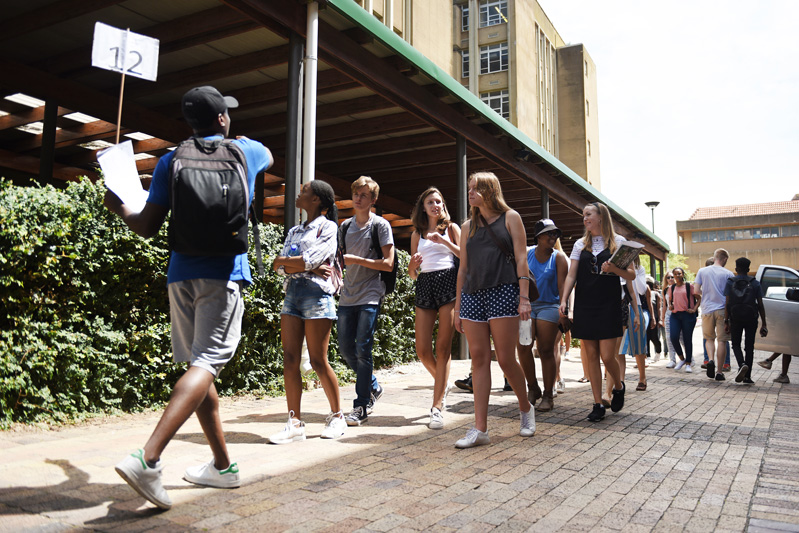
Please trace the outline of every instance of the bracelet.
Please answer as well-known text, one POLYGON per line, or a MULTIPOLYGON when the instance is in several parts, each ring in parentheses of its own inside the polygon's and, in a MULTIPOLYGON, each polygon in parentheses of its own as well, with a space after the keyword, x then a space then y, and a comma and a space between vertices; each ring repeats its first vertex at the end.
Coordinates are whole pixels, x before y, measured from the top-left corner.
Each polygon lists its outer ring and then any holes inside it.
POLYGON ((530 277, 526 276, 521 276, 516 279, 518 280, 525 279, 531 282, 535 280, 534 279, 530 277))
POLYGON ((530 300, 528 296, 521 295, 519 296, 521 299, 525 299, 529 301, 530 300))

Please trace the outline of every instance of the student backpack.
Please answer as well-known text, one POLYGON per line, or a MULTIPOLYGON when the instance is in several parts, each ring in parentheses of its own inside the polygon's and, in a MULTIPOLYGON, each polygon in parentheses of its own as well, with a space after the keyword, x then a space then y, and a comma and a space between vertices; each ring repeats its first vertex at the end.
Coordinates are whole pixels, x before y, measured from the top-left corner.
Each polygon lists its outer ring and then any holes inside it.
MULTIPOLYGON (((398 267, 398 261, 395 253, 392 270, 390 271, 379 271, 379 277, 384 282, 387 294, 395 292, 398 267)), ((371 230, 371 240, 372 244, 371 248, 375 250, 378 259, 383 259, 384 257, 379 241, 378 228, 377 224, 372 223, 371 230)), ((352 219, 350 219, 341 224, 339 231, 339 247, 342 255, 346 253, 346 241, 345 237, 348 232, 352 219)))
POLYGON ((728 297, 729 297, 730 317, 733 321, 740 322, 750 322, 757 319, 758 315, 757 296, 754 286, 752 284, 753 278, 746 276, 747 277, 734 279, 728 297))
POLYGON ((258 261, 259 273, 263 274, 259 233, 254 210, 250 202, 247 174, 247 162, 243 151, 230 139, 208 139, 193 137, 180 143, 176 149, 171 165, 169 190, 170 216, 168 235, 170 249, 182 254, 198 256, 233 256, 248 252, 248 221, 252 218, 258 261))

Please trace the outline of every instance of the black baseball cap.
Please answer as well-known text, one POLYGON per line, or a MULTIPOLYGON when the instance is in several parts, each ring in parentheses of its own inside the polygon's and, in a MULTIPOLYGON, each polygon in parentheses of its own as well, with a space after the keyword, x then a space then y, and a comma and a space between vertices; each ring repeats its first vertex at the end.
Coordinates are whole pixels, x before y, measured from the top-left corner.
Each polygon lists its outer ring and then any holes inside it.
POLYGON ((184 118, 192 128, 196 130, 205 128, 211 126, 219 114, 223 114, 230 108, 235 108, 239 105, 237 100, 230 96, 224 96, 215 88, 211 86, 194 87, 184 94, 182 101, 182 110, 184 118))

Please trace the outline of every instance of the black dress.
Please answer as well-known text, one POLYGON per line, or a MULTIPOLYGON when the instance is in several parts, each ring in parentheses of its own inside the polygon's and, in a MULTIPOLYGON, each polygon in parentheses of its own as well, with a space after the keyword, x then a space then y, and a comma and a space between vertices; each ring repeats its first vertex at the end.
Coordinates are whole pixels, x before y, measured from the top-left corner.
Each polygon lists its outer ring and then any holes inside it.
MULTIPOLYGON (((583 249, 579 259, 576 281, 573 327, 572 332, 573 337, 582 340, 600 340, 621 337, 623 332, 621 305, 621 288, 619 276, 613 275, 602 275, 592 273, 593 261, 594 256, 590 249, 583 249)), ((596 257, 596 268, 601 272, 601 265, 611 257, 610 249, 606 248, 596 257)))

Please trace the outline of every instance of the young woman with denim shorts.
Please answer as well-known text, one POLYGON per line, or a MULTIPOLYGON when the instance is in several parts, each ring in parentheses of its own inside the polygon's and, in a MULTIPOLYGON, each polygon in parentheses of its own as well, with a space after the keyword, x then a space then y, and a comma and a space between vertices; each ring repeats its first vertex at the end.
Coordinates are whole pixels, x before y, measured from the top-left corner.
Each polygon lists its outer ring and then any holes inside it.
MULTIPOLYGON (((558 326, 561 318, 558 310, 561 292, 568 272, 568 262, 566 256, 554 248, 562 233, 550 218, 537 221, 534 227, 535 245, 527 252, 527 263, 536 281, 541 296, 531 304, 532 334, 540 356, 544 386, 541 403, 536 407, 537 411, 545 412, 553 409, 553 390, 555 386, 557 370, 555 350, 559 334, 558 326)), ((526 346, 519 343, 517 347, 519 359, 528 381, 528 397, 531 403, 535 403, 535 363, 531 344, 526 346)))
POLYGON ((612 390, 611 411, 616 412, 623 408, 625 385, 621 378, 617 357, 617 340, 622 334, 622 294, 619 277, 629 281, 636 277, 632 265, 623 270, 610 263, 609 259, 624 239, 615 233, 608 208, 602 202, 592 202, 583 208, 584 237, 575 242, 570 258, 571 264, 561 297, 560 313, 565 316, 568 312, 567 298, 576 284, 572 335, 582 341, 582 357, 586 358, 594 401, 593 409, 587 420, 597 422, 605 417, 605 407, 602 402, 602 375, 600 365, 601 358, 610 377, 622 386, 612 390))
POLYGON ((491 172, 478 172, 469 177, 468 196, 472 216, 464 224, 460 242, 461 261, 458 275, 454 322, 456 330, 466 334, 472 359, 472 379, 474 398, 475 426, 454 445, 458 448, 467 448, 490 443, 487 428, 487 415, 491 383, 491 343, 492 339, 499 364, 518 399, 521 419, 520 436, 529 437, 535 433, 534 412, 527 396, 524 374, 516 359, 515 353, 519 331, 519 319, 525 320, 530 317, 529 284, 535 282, 530 278, 526 257, 526 234, 520 215, 505 204, 498 178, 491 172), (513 258, 507 256, 512 249, 513 258))
POLYGON ((430 187, 419 196, 411 216, 414 228, 411 238, 411 257, 408 268, 409 277, 416 280, 415 339, 417 356, 434 379, 434 392, 428 427, 432 429, 442 429, 444 425, 443 413, 449 388, 449 376, 457 279, 456 260, 459 256, 460 227, 451 221, 441 192, 436 187, 430 187), (434 355, 432 341, 436 317, 439 323, 434 355))
POLYGON ((282 431, 268 438, 272 444, 282 444, 305 440, 305 425, 301 418, 302 381, 300 367, 303 339, 306 340, 312 368, 317 373, 329 402, 331 410, 321 435, 322 438, 336 438, 342 436, 347 426, 340 405, 340 397, 337 377, 329 364, 327 355, 332 323, 336 318, 334 278, 331 274, 337 247, 337 224, 338 214, 332 187, 324 181, 315 180, 303 185, 294 205, 307 213, 307 221, 289 229, 281 255, 274 259, 274 269, 279 273, 287 276, 284 282, 286 295, 281 313, 281 337, 284 353, 284 381, 289 413, 287 424, 282 431))

